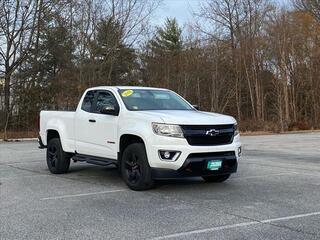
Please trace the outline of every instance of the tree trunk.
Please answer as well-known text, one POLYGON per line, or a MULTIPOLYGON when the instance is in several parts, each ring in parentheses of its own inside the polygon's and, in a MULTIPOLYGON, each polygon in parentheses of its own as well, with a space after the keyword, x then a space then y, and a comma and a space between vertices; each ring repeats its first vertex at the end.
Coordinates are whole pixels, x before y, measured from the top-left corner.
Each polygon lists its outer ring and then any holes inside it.
POLYGON ((4 118, 6 122, 5 121, 4 129, 4 133, 3 140, 7 140, 7 131, 10 115, 10 78, 11 78, 10 74, 6 74, 5 77, 4 95, 5 99, 4 97, 5 114, 5 118, 4 118))
POLYGON ((256 120, 256 116, 257 116, 255 107, 255 103, 254 98, 253 91, 252 87, 253 88, 251 84, 250 75, 248 71, 248 68, 245 57, 243 57, 244 66, 245 70, 246 76, 249 92, 251 106, 252 112, 252 116, 254 120, 256 120))

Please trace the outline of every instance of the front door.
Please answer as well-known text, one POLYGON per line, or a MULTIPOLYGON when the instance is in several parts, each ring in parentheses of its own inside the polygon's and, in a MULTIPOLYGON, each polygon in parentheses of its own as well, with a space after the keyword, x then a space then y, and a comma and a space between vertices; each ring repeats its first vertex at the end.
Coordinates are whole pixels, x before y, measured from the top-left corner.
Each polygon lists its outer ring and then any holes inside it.
POLYGON ((107 158, 116 159, 117 157, 117 147, 118 141, 117 143, 118 123, 119 117, 113 115, 103 114, 100 112, 103 107, 107 105, 111 105, 119 107, 118 103, 114 95, 109 91, 98 91, 96 96, 94 105, 91 117, 95 121, 90 125, 90 129, 91 141, 95 149, 95 156, 103 157, 107 158))
POLYGON ((79 136, 77 140, 77 152, 82 154, 113 159, 117 159, 117 136, 118 120, 118 116, 103 114, 99 111, 106 105, 114 105, 119 106, 116 99, 110 91, 100 90, 95 92, 94 96, 94 100, 91 107, 90 111, 79 115, 79 117, 76 121, 78 122, 76 130, 84 134, 75 134, 79 136))

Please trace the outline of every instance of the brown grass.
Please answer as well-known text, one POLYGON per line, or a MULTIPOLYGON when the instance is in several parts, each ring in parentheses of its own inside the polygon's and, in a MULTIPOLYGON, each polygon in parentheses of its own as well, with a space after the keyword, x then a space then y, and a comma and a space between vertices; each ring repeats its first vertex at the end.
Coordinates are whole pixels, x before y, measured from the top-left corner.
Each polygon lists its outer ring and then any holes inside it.
MULTIPOLYGON (((38 135, 38 131, 7 131, 7 136, 9 140, 12 139, 29 138, 36 138, 38 135)), ((0 132, 0 139, 3 139, 4 137, 4 133, 2 132, 0 132)))

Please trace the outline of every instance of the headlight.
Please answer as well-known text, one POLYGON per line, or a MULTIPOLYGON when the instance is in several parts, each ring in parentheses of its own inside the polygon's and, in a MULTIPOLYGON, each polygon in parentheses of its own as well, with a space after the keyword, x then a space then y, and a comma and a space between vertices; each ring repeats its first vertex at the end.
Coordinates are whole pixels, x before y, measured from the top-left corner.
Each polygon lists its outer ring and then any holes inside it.
POLYGON ((175 137, 180 138, 184 138, 183 133, 179 125, 173 125, 157 123, 152 123, 152 128, 155 134, 163 136, 175 137))
POLYGON ((234 126, 234 136, 237 136, 239 133, 238 125, 236 123, 234 126))

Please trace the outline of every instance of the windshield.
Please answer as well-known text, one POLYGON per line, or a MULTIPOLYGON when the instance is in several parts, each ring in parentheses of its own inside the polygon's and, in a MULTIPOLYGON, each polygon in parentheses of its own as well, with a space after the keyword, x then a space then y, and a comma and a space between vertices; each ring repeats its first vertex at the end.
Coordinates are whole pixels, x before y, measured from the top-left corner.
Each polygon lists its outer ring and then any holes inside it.
POLYGON ((127 109, 132 111, 155 110, 194 110, 186 101, 176 94, 172 92, 167 90, 135 89, 124 89, 118 91, 127 109))

